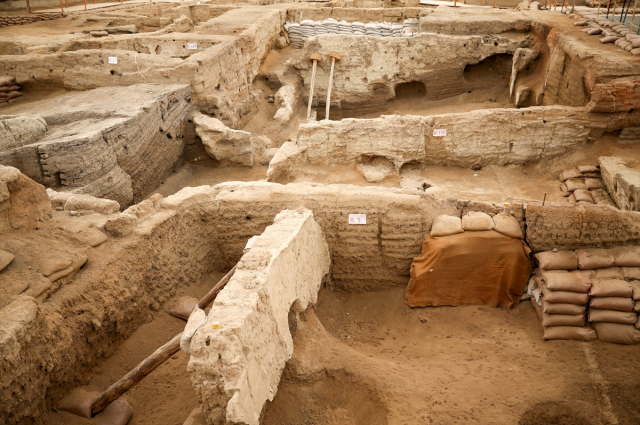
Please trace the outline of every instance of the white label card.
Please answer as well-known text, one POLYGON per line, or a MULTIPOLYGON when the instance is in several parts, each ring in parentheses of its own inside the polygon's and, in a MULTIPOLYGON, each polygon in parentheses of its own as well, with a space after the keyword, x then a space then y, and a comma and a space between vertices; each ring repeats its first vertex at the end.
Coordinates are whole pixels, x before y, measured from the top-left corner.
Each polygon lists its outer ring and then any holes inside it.
POLYGON ((442 137, 447 135, 447 129, 434 129, 433 132, 433 136, 438 137, 442 137))
POLYGON ((117 57, 109 57, 108 59, 108 63, 111 64, 117 64, 118 62, 117 57))
POLYGON ((187 49, 196 50, 197 48, 197 43, 187 43, 187 49))
POLYGON ((362 225, 366 224, 366 214, 349 214, 349 224, 360 224, 362 225))

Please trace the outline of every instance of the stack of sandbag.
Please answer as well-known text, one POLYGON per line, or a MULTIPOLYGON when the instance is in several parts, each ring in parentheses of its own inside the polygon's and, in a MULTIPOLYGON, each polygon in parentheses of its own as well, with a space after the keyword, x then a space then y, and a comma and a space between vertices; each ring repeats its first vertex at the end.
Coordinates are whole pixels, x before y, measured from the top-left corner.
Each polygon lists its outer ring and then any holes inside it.
POLYGON ((314 36, 316 35, 316 31, 313 20, 302 20, 300 23, 300 28, 303 41, 304 40, 305 40, 309 37, 314 36))
POLYGON ((5 76, 0 76, 0 105, 9 104, 16 102, 18 97, 23 95, 19 92, 20 86, 16 85, 15 82, 16 81, 15 77, 5 76))
POLYGON ((288 34, 291 45, 295 48, 302 49, 304 42, 301 29, 301 25, 298 23, 291 23, 287 22, 284 26, 285 30, 288 34))
POLYGON ((591 285, 589 273, 578 270, 578 257, 574 251, 558 251, 556 252, 542 252, 535 255, 538 265, 534 278, 530 282, 528 292, 533 294, 532 303, 540 319, 544 331, 543 338, 547 340, 575 340, 588 341, 596 339, 596 332, 586 325, 586 313, 591 285))
POLYGON ((574 203, 609 205, 614 206, 613 202, 606 190, 601 177, 599 165, 580 165, 574 168, 564 170, 559 175, 559 179, 562 183, 560 187, 565 197, 567 197, 569 202, 574 203))
POLYGON ((353 30, 351 23, 348 22, 344 20, 343 20, 338 23, 338 34, 347 35, 351 35, 354 33, 353 30))
POLYGON ((638 284, 629 282, 625 276, 626 271, 628 278, 640 277, 640 247, 619 247, 608 249, 585 249, 576 251, 580 269, 585 270, 591 270, 591 276, 592 286, 590 290, 590 305, 588 317, 601 341, 610 343, 625 344, 635 344, 640 343, 640 331, 635 327, 638 323, 634 296, 640 299, 640 288, 638 284), (634 293, 634 287, 639 287, 634 293))
POLYGON ((417 18, 410 18, 403 21, 403 36, 407 37, 411 37, 418 33, 418 26, 419 22, 417 18))
POLYGON ((433 222, 430 234, 433 237, 438 237, 447 236, 468 231, 484 231, 493 230, 506 236, 519 239, 524 239, 520 225, 514 217, 508 214, 504 213, 497 214, 493 217, 483 212, 470 211, 461 218, 447 215, 441 215, 436 217, 433 222))

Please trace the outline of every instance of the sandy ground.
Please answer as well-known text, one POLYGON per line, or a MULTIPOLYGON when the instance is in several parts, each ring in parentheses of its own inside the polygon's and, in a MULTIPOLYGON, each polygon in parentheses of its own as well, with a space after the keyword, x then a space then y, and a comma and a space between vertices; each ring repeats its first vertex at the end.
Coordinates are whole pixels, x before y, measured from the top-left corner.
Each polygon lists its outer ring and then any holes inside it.
POLYGON ((542 341, 542 328, 531 305, 525 301, 513 312, 481 306, 410 308, 404 304, 404 287, 378 292, 356 293, 322 290, 318 304, 300 319, 294 337, 295 348, 274 401, 263 410, 263 425, 315 424, 320 425, 385 424, 454 424, 589 425, 604 424, 605 414, 612 414, 619 424, 637 424, 640 420, 638 384, 634 378, 640 370, 638 347, 567 341, 542 341))
MULTIPOLYGON (((191 383, 190 375, 187 371, 188 356, 181 351, 159 367, 124 396, 134 408, 134 414, 128 425, 182 425, 193 409, 198 406, 198 400, 191 383)), ((102 391, 122 377, 158 348, 184 329, 186 322, 167 314, 178 297, 187 295, 199 298, 203 296, 220 280, 224 273, 213 272, 200 281, 182 289, 157 312, 153 313, 153 320, 137 329, 111 356, 95 366, 91 374, 87 376, 89 390, 102 391)), ((64 412, 53 412, 49 414, 47 425, 85 425, 95 423, 95 419, 89 420, 64 412)))

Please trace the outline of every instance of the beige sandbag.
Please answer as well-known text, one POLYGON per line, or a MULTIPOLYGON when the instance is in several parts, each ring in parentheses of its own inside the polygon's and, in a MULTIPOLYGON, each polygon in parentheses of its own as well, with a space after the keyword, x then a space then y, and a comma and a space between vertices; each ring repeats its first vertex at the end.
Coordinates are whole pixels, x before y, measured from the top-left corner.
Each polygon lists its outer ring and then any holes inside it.
POLYGON ((0 76, 0 86, 10 86, 14 84, 15 83, 16 79, 15 77, 5 76, 0 76))
POLYGON ((616 36, 605 36, 599 40, 601 44, 612 43, 618 40, 620 38, 616 36))
POLYGON ((640 301, 635 301, 634 299, 634 311, 635 313, 639 313, 640 311, 640 301))
POLYGON ((590 299, 590 307, 605 310, 611 310, 629 312, 633 311, 635 307, 635 302, 632 298, 622 297, 595 297, 590 299))
POLYGON ((574 315, 552 314, 542 313, 541 323, 543 327, 558 326, 584 326, 586 323, 586 319, 584 315, 574 315))
POLYGON ((626 297, 631 298, 633 294, 633 288, 627 281, 619 279, 598 279, 595 278, 591 279, 592 287, 591 285, 590 295, 594 297, 626 297))
POLYGON ((596 331, 588 327, 560 326, 543 328, 543 340, 566 340, 591 341, 597 339, 596 331))
POLYGON ((576 202, 575 196, 572 193, 571 195, 567 197, 567 201, 570 203, 575 204, 576 202))
POLYGON ((564 291, 553 291, 546 287, 546 283, 545 285, 540 279, 538 282, 538 286, 543 290, 544 300, 550 303, 561 303, 582 305, 586 305, 589 299, 589 295, 585 293, 581 293, 564 291))
POLYGON ((584 182, 584 179, 570 179, 564 182, 566 186, 568 191, 570 192, 574 192, 575 190, 582 189, 586 189, 586 186, 584 182))
POLYGON ((545 252, 541 252, 534 255, 540 268, 544 270, 574 270, 578 269, 578 258, 576 253, 572 251, 547 251, 545 252))
POLYGON ((622 324, 635 325, 637 321, 637 315, 633 312, 625 312, 613 310, 603 310, 594 308, 590 308, 588 313, 589 321, 592 322, 597 322, 618 323, 622 324))
POLYGON ((495 225, 494 230, 500 233, 513 238, 523 239, 524 237, 522 231, 518 222, 513 216, 504 213, 500 213, 493 217, 493 221, 495 225))
POLYGON ((640 343, 640 330, 636 329, 636 327, 632 325, 626 325, 614 323, 594 323, 593 326, 599 340, 603 342, 620 344, 631 345, 640 343))
POLYGON ((446 236, 450 235, 464 232, 461 219, 458 217, 446 215, 440 215, 434 218, 431 230, 431 236, 434 237, 446 236))
POLYGON ((548 271, 544 270, 540 272, 542 278, 549 289, 555 291, 563 291, 583 293, 588 293, 591 287, 591 281, 587 273, 579 271, 568 272, 558 271, 548 271))
POLYGON ((186 320, 188 320, 190 315, 197 304, 199 300, 197 298, 189 296, 184 296, 179 298, 173 308, 166 313, 176 317, 186 320))
POLYGON ((563 193, 564 198, 565 197, 568 197, 573 196, 573 192, 569 191, 566 184, 564 183, 562 183, 560 187, 560 189, 563 193))
POLYGON ((591 271, 584 271, 592 274, 592 278, 603 279, 624 279, 624 274, 621 267, 609 267, 611 268, 593 270, 591 271))
POLYGON ((640 246, 620 246, 608 249, 613 254, 614 260, 616 266, 625 267, 640 267, 640 246))
POLYGON ((492 219, 488 214, 481 212, 471 211, 462 217, 462 228, 466 231, 481 231, 492 230, 496 227, 492 219))
POLYGON ((621 267, 624 277, 625 280, 640 280, 640 267, 621 267))
POLYGON ((559 175, 559 181, 564 182, 569 179, 574 178, 582 177, 582 173, 576 168, 572 168, 572 169, 563 170, 559 175))
POLYGON ((637 301, 640 300, 640 281, 633 280, 635 281, 629 281, 629 283, 632 287, 633 289, 633 293, 632 298, 637 301))
POLYGON ((542 304, 542 312, 550 314, 578 315, 584 315, 586 311, 586 305, 567 304, 561 303, 548 303, 543 297, 542 304))
POLYGON ((598 166, 590 165, 580 165, 575 168, 581 173, 596 172, 596 173, 600 172, 600 170, 598 166))
POLYGON ((579 202, 594 203, 591 193, 587 190, 583 189, 576 189, 573 193, 574 196, 576 200, 576 202, 579 202))
POLYGON ((606 249, 583 249, 581 250, 575 250, 578 257, 578 267, 582 270, 589 270, 606 268, 614 266, 614 258, 612 253, 606 249))

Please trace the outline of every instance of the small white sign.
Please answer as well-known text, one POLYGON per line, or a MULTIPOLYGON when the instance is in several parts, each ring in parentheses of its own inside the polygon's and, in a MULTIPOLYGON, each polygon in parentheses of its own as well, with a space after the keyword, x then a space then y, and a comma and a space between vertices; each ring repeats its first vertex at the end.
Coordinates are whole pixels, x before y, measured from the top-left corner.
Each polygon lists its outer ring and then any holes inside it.
POLYGON ((108 63, 111 64, 117 64, 118 62, 117 57, 109 57, 108 59, 108 63))
POLYGON ((198 1, 197 4, 200 4, 200 1, 198 1))
POLYGON ((197 48, 197 43, 187 43, 187 49, 196 50, 197 48))
POLYGON ((366 224, 366 214, 349 214, 349 224, 360 224, 362 225, 366 224))
POLYGON ((436 137, 442 137, 447 135, 447 129, 434 129, 433 132, 433 136, 436 137))

